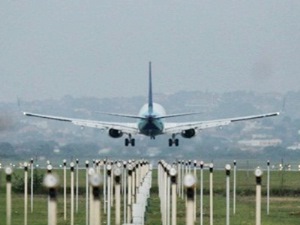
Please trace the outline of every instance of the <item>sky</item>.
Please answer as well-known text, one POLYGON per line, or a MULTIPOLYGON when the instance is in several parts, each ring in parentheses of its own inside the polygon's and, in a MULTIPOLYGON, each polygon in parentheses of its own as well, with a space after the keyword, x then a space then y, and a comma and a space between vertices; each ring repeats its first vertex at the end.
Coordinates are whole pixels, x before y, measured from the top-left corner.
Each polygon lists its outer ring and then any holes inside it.
POLYGON ((110 97, 147 95, 148 79, 148 62, 152 61, 153 89, 155 93, 171 94, 180 91, 200 91, 223 92, 241 90, 265 92, 277 91, 282 92, 300 90, 300 1, 283 0, 224 1, 135 0, 124 0, 120 1, 108 0, 68 0, 64 1, 58 0, 45 1, 35 0, 2 0, 0 6, 0 101, 15 101, 19 97, 25 100, 59 99, 66 95, 77 97, 110 97))

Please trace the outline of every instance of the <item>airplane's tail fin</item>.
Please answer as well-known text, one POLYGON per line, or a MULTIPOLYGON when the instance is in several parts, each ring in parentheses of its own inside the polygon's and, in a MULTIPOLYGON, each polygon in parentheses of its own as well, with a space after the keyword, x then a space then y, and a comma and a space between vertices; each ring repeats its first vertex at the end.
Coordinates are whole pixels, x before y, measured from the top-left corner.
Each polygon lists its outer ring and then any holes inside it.
POLYGON ((153 110, 153 104, 152 89, 152 75, 151 66, 151 62, 149 62, 149 86, 148 101, 148 110, 149 114, 152 114, 153 110))

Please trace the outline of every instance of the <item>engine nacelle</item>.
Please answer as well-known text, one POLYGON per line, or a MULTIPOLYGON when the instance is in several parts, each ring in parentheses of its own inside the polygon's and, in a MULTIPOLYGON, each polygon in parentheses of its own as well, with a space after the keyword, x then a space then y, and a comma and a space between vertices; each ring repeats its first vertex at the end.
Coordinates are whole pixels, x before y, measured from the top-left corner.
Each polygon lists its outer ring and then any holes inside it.
POLYGON ((195 129, 188 129, 183 131, 182 130, 181 136, 185 138, 191 138, 195 136, 196 134, 196 133, 195 129))
POLYGON ((123 132, 119 130, 111 128, 108 132, 110 137, 115 138, 119 138, 123 136, 123 132))

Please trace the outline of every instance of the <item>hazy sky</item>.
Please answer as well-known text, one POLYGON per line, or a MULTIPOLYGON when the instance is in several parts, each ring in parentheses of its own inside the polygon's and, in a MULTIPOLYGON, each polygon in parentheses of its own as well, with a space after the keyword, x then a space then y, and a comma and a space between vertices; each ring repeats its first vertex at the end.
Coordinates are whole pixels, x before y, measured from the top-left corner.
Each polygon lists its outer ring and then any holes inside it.
POLYGON ((0 101, 15 101, 18 96, 25 100, 59 98, 65 95, 103 97, 120 96, 147 95, 148 62, 152 61, 154 93, 172 93, 182 90, 205 90, 217 92, 240 90, 269 91, 300 90, 300 1, 277 0, 237 1, 192 1, 132 0, 112 1, 56 0, 50 1, 1 0, 0 6, 0 101))

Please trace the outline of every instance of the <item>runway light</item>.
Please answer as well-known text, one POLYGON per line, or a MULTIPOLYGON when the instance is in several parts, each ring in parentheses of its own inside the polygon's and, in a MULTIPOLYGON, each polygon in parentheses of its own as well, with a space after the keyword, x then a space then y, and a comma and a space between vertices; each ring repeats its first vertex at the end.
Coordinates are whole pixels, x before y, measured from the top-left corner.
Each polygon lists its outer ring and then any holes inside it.
POLYGON ((57 176, 53 174, 49 174, 45 176, 43 183, 45 187, 50 188, 56 188, 58 186, 59 182, 59 180, 57 176))

